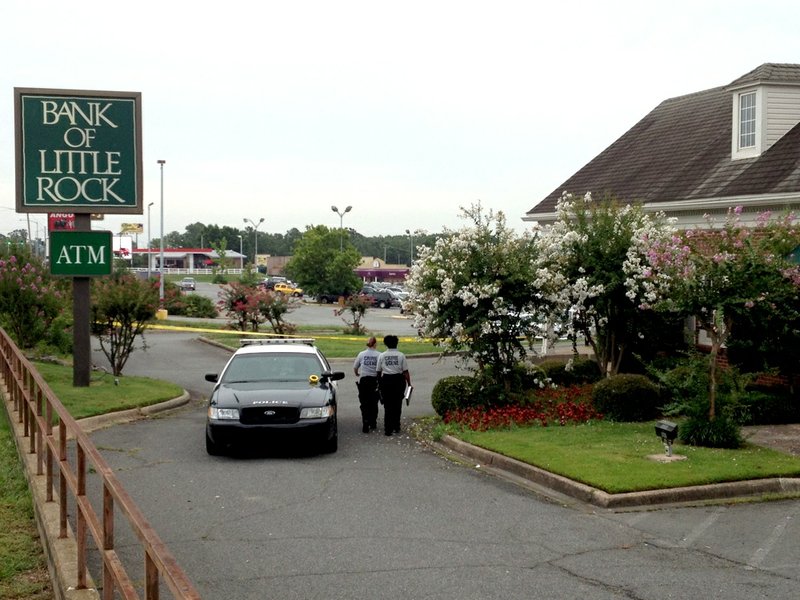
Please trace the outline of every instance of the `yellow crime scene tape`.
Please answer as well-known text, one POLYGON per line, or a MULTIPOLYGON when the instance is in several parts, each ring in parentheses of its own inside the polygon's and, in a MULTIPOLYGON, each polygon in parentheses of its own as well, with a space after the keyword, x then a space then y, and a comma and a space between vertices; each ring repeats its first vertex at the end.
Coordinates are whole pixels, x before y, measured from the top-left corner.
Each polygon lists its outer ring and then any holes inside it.
MULTIPOLYGON (((148 325, 148 329, 155 329, 169 331, 187 331, 204 333, 225 334, 235 335, 240 337, 245 336, 273 337, 280 338, 296 338, 301 339, 310 337, 306 335, 278 334, 273 333, 207 328, 189 327, 185 327, 174 325, 163 325, 159 323, 148 325)), ((362 341, 369 335, 363 336, 338 336, 332 335, 316 336, 332 340, 357 341, 362 341)), ((427 341, 427 340, 414 337, 398 337, 399 341, 404 342, 427 341)))

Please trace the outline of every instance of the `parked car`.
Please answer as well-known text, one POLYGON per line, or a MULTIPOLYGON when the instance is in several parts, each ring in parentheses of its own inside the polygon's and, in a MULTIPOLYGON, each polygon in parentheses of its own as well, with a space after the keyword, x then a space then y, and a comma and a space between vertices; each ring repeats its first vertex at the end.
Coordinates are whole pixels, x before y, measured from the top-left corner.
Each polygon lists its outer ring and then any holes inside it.
POLYGON ((275 293, 287 295, 297 297, 302 297, 303 293, 303 289, 296 286, 290 282, 278 282, 280 283, 275 283, 272 289, 275 293))
POLYGON ((272 290, 277 283, 287 283, 288 281, 287 277, 277 276, 271 276, 264 279, 259 285, 265 289, 272 290))
POLYGON ((238 443, 263 444, 269 442, 286 442, 300 438, 309 439, 325 452, 335 452, 338 447, 337 414, 337 381, 346 377, 343 371, 332 371, 327 360, 311 339, 287 339, 245 340, 242 347, 236 351, 219 374, 213 373, 206 374, 205 379, 215 384, 208 403, 206 427, 206 449, 209 455, 219 455, 238 443))
POLYGON ((180 289, 184 291, 196 291, 196 280, 192 277, 185 277, 180 280, 179 285, 180 289))
POLYGON ((372 298, 371 303, 372 305, 382 309, 389 308, 393 306, 399 306, 400 302, 387 290, 380 290, 373 287, 364 287, 361 291, 361 295, 366 295, 372 298))
POLYGON ((338 304, 340 297, 348 298, 348 294, 340 293, 323 293, 321 294, 317 294, 316 301, 321 304, 338 304))

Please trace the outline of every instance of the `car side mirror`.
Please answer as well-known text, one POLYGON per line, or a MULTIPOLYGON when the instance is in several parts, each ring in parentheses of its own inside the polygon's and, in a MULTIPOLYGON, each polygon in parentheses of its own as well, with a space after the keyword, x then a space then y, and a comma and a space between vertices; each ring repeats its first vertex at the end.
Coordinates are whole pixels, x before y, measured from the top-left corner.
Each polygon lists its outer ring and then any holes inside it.
POLYGON ((345 373, 342 371, 330 372, 326 371, 321 374, 321 379, 327 381, 337 381, 345 378, 345 373))
POLYGON ((205 380, 211 382, 216 383, 218 380, 218 374, 216 373, 209 373, 205 374, 205 380))

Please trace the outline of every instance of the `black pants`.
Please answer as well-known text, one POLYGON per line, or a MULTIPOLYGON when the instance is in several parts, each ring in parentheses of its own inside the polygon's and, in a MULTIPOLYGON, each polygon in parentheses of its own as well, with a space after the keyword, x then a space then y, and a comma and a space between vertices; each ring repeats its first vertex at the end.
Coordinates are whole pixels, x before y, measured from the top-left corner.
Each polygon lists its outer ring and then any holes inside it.
POLYGON ((397 374, 395 375, 382 375, 380 379, 380 387, 384 408, 384 429, 386 433, 391 433, 400 430, 400 422, 403 397, 405 390, 406 383, 404 374, 397 374))
POLYGON ((362 376, 358 384, 358 394, 363 424, 373 427, 377 427, 379 393, 378 386, 378 378, 374 376, 362 376))

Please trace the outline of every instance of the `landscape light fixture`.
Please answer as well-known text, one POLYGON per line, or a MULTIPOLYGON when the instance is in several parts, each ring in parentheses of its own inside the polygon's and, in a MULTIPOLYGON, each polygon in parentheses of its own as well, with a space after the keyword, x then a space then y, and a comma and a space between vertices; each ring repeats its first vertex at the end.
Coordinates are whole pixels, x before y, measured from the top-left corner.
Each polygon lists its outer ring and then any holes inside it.
POLYGON ((665 447, 666 455, 672 457, 672 445, 678 434, 678 425, 672 421, 660 420, 655 425, 655 432, 658 437, 660 437, 665 447))
POLYGON ((332 211, 339 215, 340 219, 340 252, 344 251, 343 250, 343 219, 344 215, 352 210, 352 206, 348 205, 343 212, 340 212, 336 205, 332 205, 331 208, 332 211))

